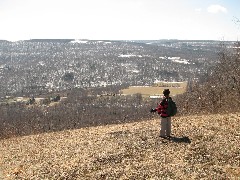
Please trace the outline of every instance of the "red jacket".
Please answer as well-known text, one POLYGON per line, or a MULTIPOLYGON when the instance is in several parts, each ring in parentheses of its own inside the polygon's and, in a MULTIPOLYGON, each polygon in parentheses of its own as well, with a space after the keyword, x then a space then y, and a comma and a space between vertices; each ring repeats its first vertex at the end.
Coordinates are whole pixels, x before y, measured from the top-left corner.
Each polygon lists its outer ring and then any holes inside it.
POLYGON ((171 99, 171 97, 168 98, 164 97, 162 101, 160 103, 156 109, 156 110, 161 117, 166 118, 164 117, 169 117, 169 115, 167 113, 168 103, 168 99, 171 99))

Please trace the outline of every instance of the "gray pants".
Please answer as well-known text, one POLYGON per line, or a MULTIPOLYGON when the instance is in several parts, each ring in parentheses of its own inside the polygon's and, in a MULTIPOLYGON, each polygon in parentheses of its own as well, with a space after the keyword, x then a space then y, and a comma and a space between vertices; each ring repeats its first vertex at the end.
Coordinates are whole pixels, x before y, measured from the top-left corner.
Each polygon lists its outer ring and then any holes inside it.
POLYGON ((171 132, 171 117, 162 118, 161 116, 161 125, 160 136, 170 136, 171 132))

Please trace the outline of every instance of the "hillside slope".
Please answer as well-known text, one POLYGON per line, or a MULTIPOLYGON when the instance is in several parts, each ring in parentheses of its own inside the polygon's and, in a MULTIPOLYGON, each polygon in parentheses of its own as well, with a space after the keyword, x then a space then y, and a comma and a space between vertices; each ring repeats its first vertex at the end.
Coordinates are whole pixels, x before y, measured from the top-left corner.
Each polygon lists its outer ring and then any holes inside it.
POLYGON ((239 149, 240 139, 240 114, 236 114, 220 115, 213 115, 178 117, 173 119, 173 137, 170 141, 159 138, 159 118, 154 115, 152 120, 134 123, 115 125, 111 125, 87 128, 35 135, 8 139, 0 141, 0 179, 108 179, 203 179, 236 179, 240 178, 240 153, 239 149))

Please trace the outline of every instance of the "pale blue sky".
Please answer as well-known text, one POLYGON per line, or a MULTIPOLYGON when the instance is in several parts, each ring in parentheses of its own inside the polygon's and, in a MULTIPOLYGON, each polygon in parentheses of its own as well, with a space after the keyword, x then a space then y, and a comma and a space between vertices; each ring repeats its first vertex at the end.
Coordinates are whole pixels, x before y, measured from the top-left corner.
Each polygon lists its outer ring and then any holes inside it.
POLYGON ((13 40, 17 40, 43 38, 65 38, 82 39, 105 40, 145 40, 160 39, 205 40, 240 40, 240 23, 235 24, 234 19, 236 18, 240 19, 240 0, 0 0, 0 39, 13 40))

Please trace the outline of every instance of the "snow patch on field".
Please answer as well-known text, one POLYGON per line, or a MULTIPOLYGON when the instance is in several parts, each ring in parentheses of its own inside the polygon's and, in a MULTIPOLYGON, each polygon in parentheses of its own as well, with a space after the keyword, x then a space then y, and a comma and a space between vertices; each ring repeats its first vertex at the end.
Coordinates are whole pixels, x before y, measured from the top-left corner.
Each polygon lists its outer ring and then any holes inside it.
POLYGON ((71 43, 87 43, 89 41, 76 39, 70 42, 71 43))
POLYGON ((124 57, 122 58, 126 57, 128 58, 131 57, 143 57, 140 55, 129 54, 123 55, 125 54, 121 54, 117 57, 124 57))

